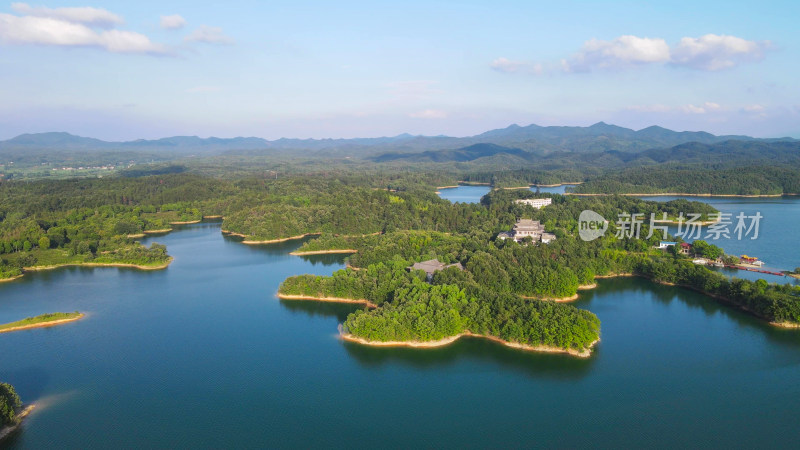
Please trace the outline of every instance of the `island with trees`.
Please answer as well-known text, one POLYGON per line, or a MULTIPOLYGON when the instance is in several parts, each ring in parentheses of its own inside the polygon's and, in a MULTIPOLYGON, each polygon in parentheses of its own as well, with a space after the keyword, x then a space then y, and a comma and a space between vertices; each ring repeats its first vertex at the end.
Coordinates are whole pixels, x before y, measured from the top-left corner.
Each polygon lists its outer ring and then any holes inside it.
POLYGON ((56 313, 48 313, 33 317, 29 317, 21 320, 5 324, 0 324, 0 333, 24 330, 29 329, 55 326, 79 320, 83 318, 84 314, 77 311, 69 313, 58 312, 56 313))

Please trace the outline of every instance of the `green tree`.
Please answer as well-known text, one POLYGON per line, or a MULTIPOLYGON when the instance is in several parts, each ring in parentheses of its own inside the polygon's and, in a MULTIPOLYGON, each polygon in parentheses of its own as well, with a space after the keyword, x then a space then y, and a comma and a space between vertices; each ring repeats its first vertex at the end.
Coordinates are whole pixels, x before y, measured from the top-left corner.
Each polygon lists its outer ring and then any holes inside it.
POLYGON ((7 425, 13 424, 17 421, 16 414, 21 407, 21 401, 13 386, 7 383, 0 383, 0 424, 7 425))

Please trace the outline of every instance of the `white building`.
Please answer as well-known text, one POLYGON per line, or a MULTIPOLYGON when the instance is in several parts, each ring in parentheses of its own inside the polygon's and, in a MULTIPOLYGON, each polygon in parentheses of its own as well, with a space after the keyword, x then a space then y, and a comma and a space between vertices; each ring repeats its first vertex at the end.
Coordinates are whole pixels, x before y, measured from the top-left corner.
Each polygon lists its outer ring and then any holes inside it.
POLYGON ((524 204, 531 206, 537 209, 540 209, 545 206, 552 204, 552 198, 537 198, 535 199, 525 199, 515 200, 515 203, 524 204))
POLYGON ((508 239, 512 239, 516 242, 519 242, 528 237, 532 239, 533 242, 541 242, 546 244, 556 239, 555 235, 544 231, 544 226, 538 221, 527 219, 520 219, 515 225, 511 231, 498 233, 498 238, 503 240, 508 239))

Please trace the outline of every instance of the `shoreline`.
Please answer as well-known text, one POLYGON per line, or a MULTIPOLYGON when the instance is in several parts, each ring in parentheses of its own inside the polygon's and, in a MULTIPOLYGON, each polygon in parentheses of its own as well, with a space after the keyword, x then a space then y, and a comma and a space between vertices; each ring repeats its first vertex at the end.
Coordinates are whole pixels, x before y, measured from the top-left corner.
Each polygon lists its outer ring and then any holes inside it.
POLYGON ((582 182, 561 182, 563 183, 553 184, 533 184, 529 186, 544 187, 551 187, 568 186, 579 185, 584 183, 582 182))
POLYGON ((468 186, 491 186, 491 183, 483 182, 475 182, 465 181, 461 180, 463 181, 458 181, 458 185, 461 186, 461 185, 468 186))
POLYGON ((574 186, 582 184, 584 182, 562 182, 564 183, 550 184, 531 184, 526 186, 508 187, 501 187, 499 188, 495 187, 494 190, 510 190, 529 189, 533 187, 539 187, 537 188, 547 187, 547 188, 551 187, 570 186, 574 186))
MULTIPOLYGON (((559 303, 565 303, 574 301, 579 298, 579 293, 574 294, 574 295, 566 297, 559 297, 537 296, 528 296, 520 295, 521 298, 527 299, 545 301, 551 301, 559 303)), ((597 283, 590 283, 592 284, 580 285, 577 288, 578 291, 584 290, 588 290, 593 289, 597 287, 597 283)))
POLYGON ((249 236, 244 234, 243 234, 221 229, 221 233, 232 236, 247 238, 249 236))
POLYGON ((45 328, 59 325, 79 320, 85 317, 85 313, 81 313, 76 317, 64 319, 61 319, 33 324, 19 326, 0 330, 0 334, 9 332, 25 330, 30 329, 41 328, 45 328))
POLYGON ((24 406, 21 412, 16 416, 19 421, 15 424, 6 426, 0 429, 0 443, 14 432, 19 428, 20 428, 24 420, 33 410, 37 406, 34 404, 29 404, 31 405, 24 406))
POLYGON ((179 225, 192 224, 199 223, 203 220, 201 219, 197 219, 199 220, 183 221, 179 221, 169 222, 170 225, 179 225))
POLYGON ((770 325, 781 328, 788 329, 796 329, 800 328, 800 324, 788 322, 769 322, 770 325))
POLYGON ((520 295, 521 298, 528 300, 550 301, 558 303, 565 303, 573 301, 578 299, 580 295, 576 294, 566 297, 559 297, 537 296, 528 296, 520 295))
POLYGON ((252 237, 251 236, 240 233, 230 231, 226 230, 221 230, 222 233, 231 236, 241 237, 245 239, 240 243, 248 245, 259 245, 268 244, 279 243, 287 241, 301 239, 310 236, 320 235, 322 233, 307 233, 291 237, 268 240, 259 240, 247 239, 252 237))
POLYGON ((464 336, 486 339, 503 345, 512 348, 528 351, 552 353, 562 353, 583 358, 587 358, 591 355, 593 347, 600 341, 600 338, 596 339, 584 350, 567 349, 563 348, 541 345, 536 346, 507 341, 494 336, 474 333, 469 331, 465 331, 456 335, 433 341, 372 341, 352 335, 348 333, 340 333, 340 338, 346 341, 364 345, 379 347, 400 347, 423 348, 434 348, 449 345, 464 336))
POLYGON ((143 231, 144 234, 154 234, 167 233, 173 231, 170 227, 169 229, 148 230, 143 231))
POLYGON ((294 251, 289 253, 290 255, 299 256, 315 255, 326 254, 353 254, 358 252, 358 250, 352 249, 333 249, 329 250, 325 250, 307 251, 300 252, 294 251))
POLYGON ((209 215, 205 216, 202 216, 203 221, 204 220, 208 219, 212 220, 217 219, 224 219, 224 216, 222 215, 209 215))
POLYGON ((317 235, 320 233, 308 233, 304 234, 290 237, 263 241, 259 240, 252 240, 244 239, 241 243, 248 245, 257 245, 278 243, 305 238, 305 237, 310 236, 317 235))
POLYGON ((700 197, 717 197, 740 198, 773 198, 785 196, 794 196, 799 195, 790 193, 776 194, 753 195, 737 194, 715 194, 703 193, 699 194, 683 193, 623 193, 617 194, 595 193, 566 193, 566 195, 583 196, 611 196, 615 195, 626 196, 639 196, 643 197, 654 196, 677 196, 700 197))
POLYGON ((292 294, 284 294, 280 292, 276 294, 279 299, 284 300, 288 300, 315 301, 337 303, 358 304, 362 304, 370 308, 374 309, 379 306, 370 301, 365 299, 354 299, 335 297, 320 297, 292 294))
POLYGON ((24 273, 22 274, 7 278, 4 278, 0 279, 0 283, 6 282, 10 282, 21 278, 24 276, 24 273))
MULTIPOLYGON (((694 222, 696 224, 700 226, 706 226, 715 224, 721 222, 721 215, 715 220, 710 220, 694 222)), ((678 225, 681 223, 678 221, 670 221, 672 220, 665 221, 657 220, 653 222, 655 224, 678 225)), ((683 224, 687 226, 688 221, 684 221, 683 224)))
POLYGON ((141 270, 161 270, 167 268, 174 260, 174 258, 170 256, 166 262, 158 265, 143 265, 127 263, 105 263, 85 262, 67 263, 43 266, 23 267, 24 272, 33 271, 42 271, 55 269, 63 267, 75 266, 90 267, 108 267, 129 268, 133 268, 141 270))

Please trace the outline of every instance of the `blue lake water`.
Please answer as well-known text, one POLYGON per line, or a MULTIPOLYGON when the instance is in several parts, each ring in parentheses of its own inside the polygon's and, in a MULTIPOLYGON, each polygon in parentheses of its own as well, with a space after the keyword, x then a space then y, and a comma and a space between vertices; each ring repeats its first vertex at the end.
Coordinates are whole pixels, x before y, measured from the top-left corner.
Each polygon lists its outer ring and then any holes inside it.
MULTIPOLYGON (((481 197, 488 193, 490 190, 490 186, 472 186, 462 185, 456 188, 440 189, 440 197, 454 202, 471 203, 475 203, 479 202, 481 197)), ((543 192, 564 194, 568 185, 560 185, 562 186, 548 187, 539 187, 539 192, 543 192)), ((531 190, 535 192, 537 188, 532 186, 531 190)))
POLYGON ((220 235, 219 224, 202 223, 151 239, 166 244, 176 261, 166 270, 154 272, 109 268, 68 268, 29 274, 20 280, 0 285, 0 323, 46 312, 79 310, 89 313, 86 319, 63 326, 0 334, 0 379, 14 384, 23 398, 41 406, 7 445, 13 448, 92 448, 449 447, 724 447, 795 447, 800 435, 796 419, 800 409, 794 402, 800 393, 800 331, 779 329, 685 289, 656 285, 640 279, 602 279, 597 289, 582 293, 576 306, 594 311, 602 321, 602 340, 591 359, 521 352, 473 337, 439 349, 370 348, 339 341, 336 327, 355 306, 277 300, 275 293, 284 277, 301 273, 327 274, 343 266, 340 256, 299 258, 288 254, 299 242, 252 247, 220 235))

